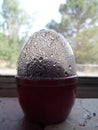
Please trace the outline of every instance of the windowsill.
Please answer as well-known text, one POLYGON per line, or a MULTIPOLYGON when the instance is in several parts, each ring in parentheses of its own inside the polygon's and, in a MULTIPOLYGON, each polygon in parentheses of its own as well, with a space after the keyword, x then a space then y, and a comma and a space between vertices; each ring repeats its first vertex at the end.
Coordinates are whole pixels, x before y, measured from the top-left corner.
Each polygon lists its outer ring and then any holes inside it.
POLYGON ((7 129, 14 130, 29 130, 33 129, 35 130, 68 130, 97 130, 98 128, 98 99, 80 99, 76 99, 76 101, 72 110, 69 116, 66 121, 65 121, 61 123, 48 126, 44 126, 46 127, 44 129, 39 125, 28 122, 24 119, 24 115, 21 109, 17 98, 0 98, 0 130, 9 130, 7 129))

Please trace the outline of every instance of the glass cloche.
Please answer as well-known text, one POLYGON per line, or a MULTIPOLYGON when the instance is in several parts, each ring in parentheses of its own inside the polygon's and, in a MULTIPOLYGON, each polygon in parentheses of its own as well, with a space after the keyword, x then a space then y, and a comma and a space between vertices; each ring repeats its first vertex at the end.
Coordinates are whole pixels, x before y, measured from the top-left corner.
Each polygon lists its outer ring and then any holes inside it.
POLYGON ((69 76, 76 75, 75 62, 74 55, 72 50, 67 40, 60 34, 53 30, 48 29, 44 29, 34 33, 28 40, 24 45, 21 51, 18 63, 18 70, 17 74, 19 77, 33 79, 44 79, 51 78, 49 79, 58 78, 63 78, 69 76))

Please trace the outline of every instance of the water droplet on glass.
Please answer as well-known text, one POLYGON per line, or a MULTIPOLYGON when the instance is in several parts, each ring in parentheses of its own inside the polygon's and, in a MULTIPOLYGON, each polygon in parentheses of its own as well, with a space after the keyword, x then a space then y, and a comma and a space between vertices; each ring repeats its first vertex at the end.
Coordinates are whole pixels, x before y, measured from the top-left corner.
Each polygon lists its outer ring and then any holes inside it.
MULTIPOLYGON (((41 36, 44 37, 46 36, 46 33, 42 33, 41 36)), ((41 31, 43 31, 42 29, 41 31)))
POLYGON ((52 53, 50 57, 53 58, 53 54, 52 53))
POLYGON ((42 53, 45 57, 45 52, 44 51, 42 53))
POLYGON ((47 47, 51 47, 51 43, 46 44, 49 46, 47 47))
POLYGON ((72 68, 71 65, 69 65, 69 69, 71 72, 72 68))
POLYGON ((57 64, 52 65, 55 67, 56 65, 57 64))
POLYGON ((37 60, 36 57, 35 59, 34 57, 34 64, 37 60))
POLYGON ((37 45, 37 42, 34 42, 34 45, 37 45))
POLYGON ((34 60, 37 60, 35 57, 34 60))
POLYGON ((39 48, 39 53, 43 53, 42 52, 39 48))
POLYGON ((68 76, 68 74, 65 70, 65 76, 68 76))
POLYGON ((47 55, 45 58, 46 59, 48 59, 47 55))
POLYGON ((50 37, 50 38, 53 42, 55 39, 54 37, 50 37))
POLYGON ((43 57, 40 57, 39 59, 40 63, 43 59, 43 57))

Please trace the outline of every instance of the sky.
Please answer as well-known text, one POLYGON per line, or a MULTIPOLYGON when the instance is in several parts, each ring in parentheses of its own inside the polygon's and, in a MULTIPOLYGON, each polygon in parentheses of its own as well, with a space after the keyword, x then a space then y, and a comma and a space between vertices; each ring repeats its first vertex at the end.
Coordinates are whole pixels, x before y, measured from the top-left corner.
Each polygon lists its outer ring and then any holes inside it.
MULTIPOLYGON (((34 18, 33 22, 32 26, 33 25, 30 31, 28 32, 32 33, 41 29, 45 28, 45 25, 51 21, 53 19, 59 22, 60 18, 60 15, 58 10, 61 3, 65 3, 66 0, 18 0, 20 4, 20 8, 22 8, 30 15, 32 15, 33 13, 34 18)), ((1 9, 2 1, 4 0, 0 0, 0 11, 1 9)))
POLYGON ((66 0, 18 0, 20 4, 20 8, 21 7, 26 10, 27 13, 31 15, 34 14, 34 19, 35 17, 33 24, 33 26, 30 32, 32 33, 32 32, 45 28, 45 25, 51 21, 53 19, 57 21, 61 20, 60 19, 60 15, 58 9, 59 9, 59 5, 62 3, 65 3, 66 0))

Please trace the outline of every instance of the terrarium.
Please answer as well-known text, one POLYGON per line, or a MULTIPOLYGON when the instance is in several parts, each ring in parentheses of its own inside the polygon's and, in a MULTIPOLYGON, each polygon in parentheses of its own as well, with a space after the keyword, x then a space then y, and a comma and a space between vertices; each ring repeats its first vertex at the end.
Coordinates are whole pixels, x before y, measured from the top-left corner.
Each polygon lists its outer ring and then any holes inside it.
POLYGON ((23 46, 21 50, 18 62, 17 75, 16 79, 17 81, 17 88, 19 101, 22 108, 26 117, 33 122, 45 124, 57 123, 62 121, 66 119, 68 116, 71 110, 75 100, 76 94, 76 82, 77 78, 76 71, 75 58, 71 47, 67 40, 60 34, 57 32, 53 30, 48 29, 44 29, 34 33, 23 46))

